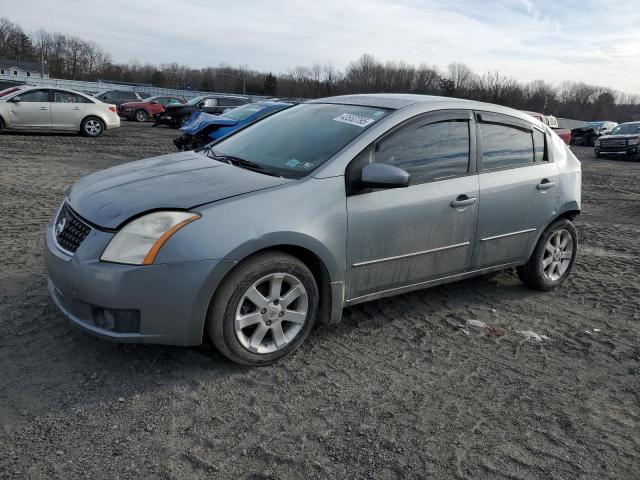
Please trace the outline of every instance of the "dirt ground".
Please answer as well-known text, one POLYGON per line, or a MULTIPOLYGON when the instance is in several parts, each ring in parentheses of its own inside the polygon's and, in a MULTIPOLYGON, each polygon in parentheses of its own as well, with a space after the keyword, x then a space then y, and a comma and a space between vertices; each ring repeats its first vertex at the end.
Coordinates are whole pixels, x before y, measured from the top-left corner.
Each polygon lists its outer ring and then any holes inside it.
POLYGON ((120 163, 172 151, 173 130, 123 122, 123 127, 96 140, 67 135, 2 134, 0 143, 0 478, 214 479, 367 478, 638 479, 640 465, 640 163, 594 159, 592 149, 574 148, 583 163, 583 214, 577 222, 581 242, 576 266, 570 280, 557 292, 541 293, 525 289, 512 271, 357 306, 346 312, 343 324, 318 327, 295 355, 276 365, 259 369, 242 368, 227 361, 209 344, 196 348, 120 345, 93 338, 71 326, 48 298, 42 255, 44 228, 68 185, 87 173, 120 163), (538 342, 517 332, 530 331, 549 337, 538 342), (494 327, 457 327, 476 319, 494 327))

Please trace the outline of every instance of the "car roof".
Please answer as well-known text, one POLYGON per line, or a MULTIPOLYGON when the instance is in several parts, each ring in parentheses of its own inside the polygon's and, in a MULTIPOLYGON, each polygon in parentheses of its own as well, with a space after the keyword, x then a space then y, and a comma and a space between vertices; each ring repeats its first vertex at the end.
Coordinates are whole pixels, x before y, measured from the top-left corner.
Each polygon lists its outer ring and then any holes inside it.
POLYGON ((60 91, 80 95, 86 97, 90 99, 95 100, 95 98, 88 94, 82 92, 69 89, 55 86, 29 86, 21 90, 24 92, 34 90, 49 90, 60 91))
POLYGON ((517 110, 499 105, 457 98, 427 95, 409 94, 365 94, 347 95, 323 98, 312 100, 305 103, 322 103, 341 104, 398 110, 407 107, 417 105, 423 105, 425 111, 444 109, 457 109, 486 111, 503 114, 529 121, 533 118, 527 114, 517 110))

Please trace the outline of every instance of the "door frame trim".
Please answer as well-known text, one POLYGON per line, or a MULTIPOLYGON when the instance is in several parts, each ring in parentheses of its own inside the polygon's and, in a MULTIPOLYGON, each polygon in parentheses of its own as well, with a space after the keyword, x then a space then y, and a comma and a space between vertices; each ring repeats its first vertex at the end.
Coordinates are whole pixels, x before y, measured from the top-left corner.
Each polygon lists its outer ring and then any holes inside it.
POLYGON ((462 247, 469 246, 471 242, 467 241, 462 243, 441 247, 434 248, 432 249, 405 254, 389 257, 382 258, 359 262, 352 264, 354 268, 376 264, 384 262, 396 260, 434 253, 462 247))
POLYGON ((349 306, 377 299, 409 292, 445 283, 450 283, 455 281, 496 271, 500 271, 509 268, 521 265, 522 261, 517 261, 465 272, 453 275, 438 278, 413 284, 387 289, 356 297, 345 300, 345 306, 349 306))
POLYGON ((535 228, 530 228, 532 229, 527 229, 508 233, 489 237, 484 238, 480 239, 480 242, 490 241, 504 238, 517 235, 529 233, 534 232, 538 229, 535 228))

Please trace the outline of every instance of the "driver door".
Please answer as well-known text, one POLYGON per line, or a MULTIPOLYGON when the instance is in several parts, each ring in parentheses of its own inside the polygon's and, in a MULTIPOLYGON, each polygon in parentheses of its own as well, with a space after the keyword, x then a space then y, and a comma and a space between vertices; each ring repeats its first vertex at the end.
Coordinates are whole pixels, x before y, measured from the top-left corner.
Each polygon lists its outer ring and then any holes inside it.
POLYGON ((37 89, 28 91, 18 95, 21 101, 17 102, 10 100, 9 114, 12 128, 30 128, 47 129, 51 128, 51 106, 48 89, 37 89))
POLYGON ((347 170, 348 193, 347 202, 348 227, 347 252, 347 299, 352 300, 364 300, 377 294, 426 283, 432 280, 465 272, 469 267, 473 250, 478 212, 479 183, 475 170, 475 129, 471 113, 466 111, 450 111, 425 115, 398 128, 376 142, 352 161, 347 170), (391 164, 410 173, 410 186, 402 188, 357 190, 357 181, 364 165, 377 162, 391 164))

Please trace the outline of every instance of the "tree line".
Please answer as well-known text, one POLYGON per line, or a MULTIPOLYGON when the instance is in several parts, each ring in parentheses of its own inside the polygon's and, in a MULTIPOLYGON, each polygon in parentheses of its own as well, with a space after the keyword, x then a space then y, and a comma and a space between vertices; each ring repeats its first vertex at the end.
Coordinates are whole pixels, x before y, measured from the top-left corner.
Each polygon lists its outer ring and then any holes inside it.
POLYGON ((285 73, 260 72, 244 66, 236 67, 226 64, 197 69, 177 63, 155 65, 136 62, 118 63, 96 43, 63 33, 40 30, 28 33, 7 18, 0 17, 0 58, 16 60, 46 61, 51 77, 67 79, 93 81, 99 80, 141 83, 166 88, 232 92, 285 97, 310 98, 355 93, 411 93, 449 96, 495 103, 519 109, 539 112, 560 117, 587 120, 613 120, 618 122, 640 120, 640 97, 581 82, 566 81, 556 86, 542 80, 522 82, 513 77, 497 71, 478 74, 464 64, 453 62, 444 69, 424 63, 416 66, 405 62, 380 61, 367 53, 340 70, 329 64, 324 65, 298 66, 285 73))

